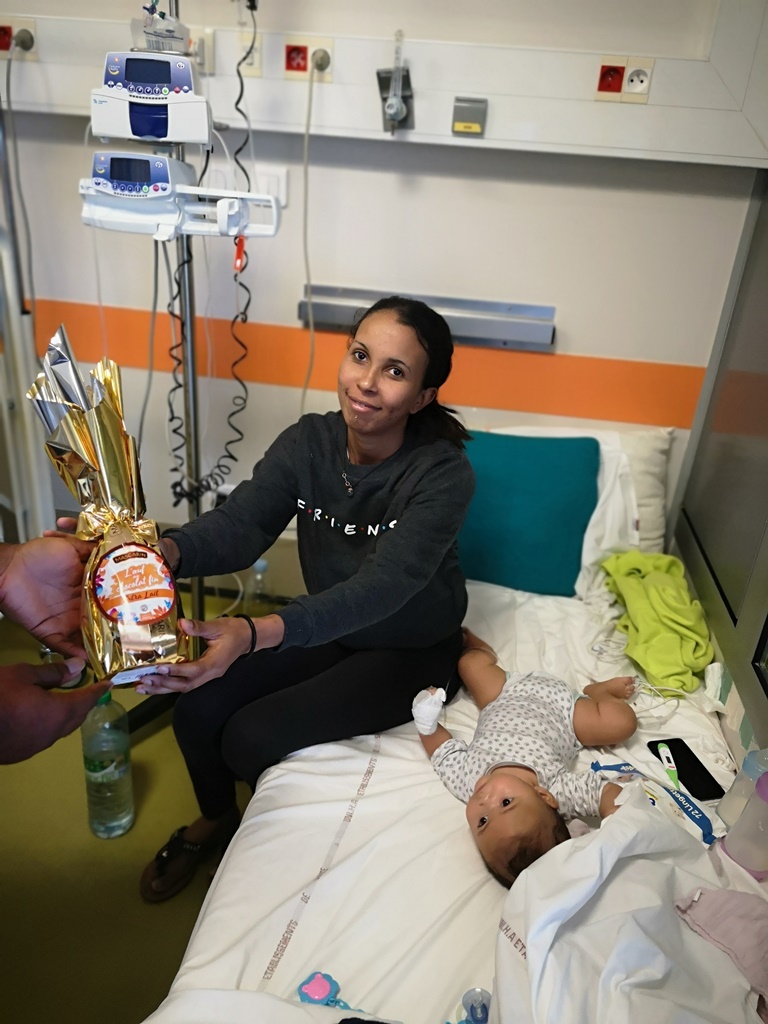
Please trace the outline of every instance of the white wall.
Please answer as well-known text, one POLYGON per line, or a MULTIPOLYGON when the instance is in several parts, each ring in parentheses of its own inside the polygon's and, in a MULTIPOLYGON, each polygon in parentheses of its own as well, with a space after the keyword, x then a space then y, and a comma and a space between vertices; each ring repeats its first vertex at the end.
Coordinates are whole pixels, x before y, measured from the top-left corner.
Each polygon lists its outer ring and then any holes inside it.
MULTIPOLYGON (((558 352, 706 366, 741 230, 754 172, 744 169, 504 152, 483 152, 323 138, 312 141, 310 156, 310 249, 314 282, 418 293, 556 305, 558 352)), ((84 119, 23 114, 18 120, 22 175, 35 245, 36 288, 39 296, 97 303, 96 257, 104 304, 142 308, 150 307, 152 247, 150 238, 89 229, 81 224, 77 180, 89 172, 92 146, 83 147, 84 119)), ((293 325, 304 282, 301 242, 301 140, 294 136, 256 136, 256 159, 290 167, 290 203, 277 238, 250 242, 248 283, 253 287, 252 320, 293 325)), ((207 246, 211 282, 206 281, 202 244, 196 243, 198 311, 225 318, 233 313, 232 240, 214 239, 207 246)))
MULTIPOLYGON (((556 305, 558 352, 705 366, 709 357, 744 218, 754 172, 745 169, 503 152, 478 152, 430 147, 400 147, 346 140, 319 139, 312 142, 310 180, 310 241, 313 279, 319 283, 556 305)), ((23 114, 17 121, 23 182, 32 229, 37 295, 94 304, 98 301, 96 257, 104 304, 149 309, 152 295, 152 244, 149 238, 94 230, 81 225, 77 180, 88 171, 92 149, 83 145, 85 119, 23 114)), ((301 245, 300 138, 259 134, 254 141, 257 159, 290 168, 290 202, 277 238, 251 243, 247 282, 253 290, 252 320, 293 325, 304 280, 301 245)), ((203 243, 195 241, 198 314, 230 318, 234 308, 231 241, 215 239, 206 246, 211 279, 206 276, 203 243)), ((276 402, 258 401, 248 415, 247 441, 239 449, 248 468, 278 431, 298 414, 298 398, 289 388, 277 390, 276 402)), ((152 445, 144 454, 145 484, 153 516, 175 519, 166 485, 171 462, 162 445, 152 445)), ((225 438, 223 405, 228 409, 229 388, 216 384, 212 433, 201 442, 205 469, 211 467, 225 438)), ((167 377, 160 375, 155 385, 151 437, 163 437, 167 377)), ((137 418, 146 377, 140 372, 126 374, 126 403, 137 418)), ((160 276, 160 308, 168 301, 164 276, 160 276)))
MULTIPOLYGON (((718 0, 643 0, 643 4, 631 0, 483 0, 470 5, 464 0, 390 0, 385 5, 357 0, 261 0, 257 16, 260 30, 391 37, 399 27, 410 38, 611 53, 630 53, 696 59, 707 57, 719 4, 718 0)), ((116 0, 82 9, 74 8, 71 0, 1 0, 0 11, 38 16, 79 17, 86 21, 106 19, 127 22, 141 14, 140 0, 116 0)), ((180 19, 189 26, 230 27, 245 21, 243 0, 179 0, 180 19)), ((169 10, 167 0, 160 9, 169 10)))

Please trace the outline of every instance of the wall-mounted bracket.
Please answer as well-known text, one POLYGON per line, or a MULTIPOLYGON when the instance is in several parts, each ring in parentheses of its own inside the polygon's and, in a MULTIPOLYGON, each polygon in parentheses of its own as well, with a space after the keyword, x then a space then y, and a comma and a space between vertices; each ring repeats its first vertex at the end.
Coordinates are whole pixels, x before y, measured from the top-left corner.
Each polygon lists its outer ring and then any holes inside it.
MULTIPOLYGON (((555 307, 526 304, 417 295, 412 297, 420 299, 444 316, 450 327, 455 344, 515 350, 553 352, 555 347, 555 307)), ((313 318, 316 327, 332 330, 348 332, 358 314, 388 293, 359 288, 349 288, 312 284, 313 318)), ((305 324, 309 323, 305 286, 305 297, 299 301, 298 317, 305 324)))
POLYGON ((401 118, 391 117, 387 110, 389 102, 393 75, 397 69, 377 69, 377 77, 382 106, 383 130, 394 134, 395 130, 415 128, 413 96, 409 70, 407 67, 400 67, 401 85, 399 96, 404 105, 405 111, 401 118))

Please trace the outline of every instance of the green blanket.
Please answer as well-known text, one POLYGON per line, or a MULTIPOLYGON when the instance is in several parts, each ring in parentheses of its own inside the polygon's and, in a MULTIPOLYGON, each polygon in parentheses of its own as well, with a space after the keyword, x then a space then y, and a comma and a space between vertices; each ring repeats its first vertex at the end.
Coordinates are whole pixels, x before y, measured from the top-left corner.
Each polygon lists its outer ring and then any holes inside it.
POLYGON ((691 599, 685 579, 683 564, 674 556, 662 554, 646 554, 634 549, 608 558, 600 564, 608 576, 607 586, 628 609, 616 626, 628 635, 626 653, 644 672, 648 681, 666 695, 681 695, 681 691, 692 692, 700 685, 696 676, 712 661, 714 652, 709 639, 709 632, 700 603, 691 599))

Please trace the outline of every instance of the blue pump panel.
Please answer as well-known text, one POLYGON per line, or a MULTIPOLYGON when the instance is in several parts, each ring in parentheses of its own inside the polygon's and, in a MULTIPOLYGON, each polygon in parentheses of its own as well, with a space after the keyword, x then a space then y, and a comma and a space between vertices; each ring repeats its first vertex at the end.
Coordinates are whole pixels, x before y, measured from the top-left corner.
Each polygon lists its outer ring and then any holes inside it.
POLYGON ((157 106, 148 104, 131 102, 129 106, 129 117, 131 130, 134 135, 139 138, 153 137, 159 139, 165 139, 168 135, 168 108, 167 104, 157 106))

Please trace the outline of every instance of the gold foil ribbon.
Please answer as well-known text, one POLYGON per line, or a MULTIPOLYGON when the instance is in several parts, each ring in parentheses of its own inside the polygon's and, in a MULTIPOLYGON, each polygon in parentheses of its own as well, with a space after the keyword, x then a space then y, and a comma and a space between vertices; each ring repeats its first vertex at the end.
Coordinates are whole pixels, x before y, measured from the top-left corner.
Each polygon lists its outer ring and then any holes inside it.
POLYGON ((181 610, 172 574, 159 549, 156 523, 146 517, 136 441, 125 429, 120 368, 111 359, 102 359, 91 372, 89 382, 85 384, 62 324, 52 338, 43 363, 43 370, 27 392, 48 432, 46 450, 59 476, 81 506, 76 535, 96 544, 85 570, 82 605, 82 624, 85 649, 97 679, 108 678, 119 684, 132 683, 157 665, 187 661, 190 641, 176 624, 181 610))

